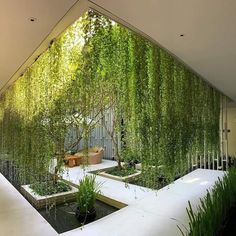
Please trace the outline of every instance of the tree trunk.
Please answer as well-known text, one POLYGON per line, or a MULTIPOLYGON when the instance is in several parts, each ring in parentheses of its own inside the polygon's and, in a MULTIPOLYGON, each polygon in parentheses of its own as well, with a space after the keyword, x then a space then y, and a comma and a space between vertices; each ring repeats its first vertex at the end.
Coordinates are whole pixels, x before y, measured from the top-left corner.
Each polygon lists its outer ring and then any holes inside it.
POLYGON ((58 182, 59 176, 60 171, 63 164, 63 160, 65 155, 65 151, 63 150, 61 150, 57 152, 56 155, 56 161, 57 161, 56 165, 54 169, 53 180, 54 184, 56 184, 58 182))
POLYGON ((112 137, 113 144, 115 157, 114 157, 118 164, 118 168, 121 169, 122 169, 121 162, 121 158, 119 154, 118 145, 118 141, 114 139, 116 138, 112 137))

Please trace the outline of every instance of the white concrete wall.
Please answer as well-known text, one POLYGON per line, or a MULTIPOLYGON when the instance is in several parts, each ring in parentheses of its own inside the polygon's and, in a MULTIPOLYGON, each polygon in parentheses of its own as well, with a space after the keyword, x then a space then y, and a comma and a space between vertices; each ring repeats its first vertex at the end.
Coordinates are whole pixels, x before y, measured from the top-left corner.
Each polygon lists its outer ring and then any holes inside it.
POLYGON ((236 156, 236 107, 229 107, 228 110, 228 129, 231 131, 228 134, 228 147, 229 155, 232 156, 236 156))

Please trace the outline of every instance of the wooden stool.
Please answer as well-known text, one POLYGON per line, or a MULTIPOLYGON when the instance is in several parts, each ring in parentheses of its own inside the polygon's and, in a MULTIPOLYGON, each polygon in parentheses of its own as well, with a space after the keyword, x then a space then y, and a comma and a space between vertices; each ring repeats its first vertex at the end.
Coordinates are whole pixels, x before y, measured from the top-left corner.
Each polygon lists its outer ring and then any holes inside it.
POLYGON ((64 159, 68 164, 68 165, 70 168, 75 166, 79 166, 80 162, 79 159, 80 161, 80 157, 79 157, 72 155, 67 155, 64 159))

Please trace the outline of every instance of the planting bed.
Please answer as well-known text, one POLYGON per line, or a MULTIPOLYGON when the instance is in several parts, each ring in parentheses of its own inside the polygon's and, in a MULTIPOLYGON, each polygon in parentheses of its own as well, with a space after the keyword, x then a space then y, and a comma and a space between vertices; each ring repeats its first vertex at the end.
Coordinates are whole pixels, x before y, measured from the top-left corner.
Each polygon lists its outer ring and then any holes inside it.
POLYGON ((155 186, 150 182, 144 179, 144 181, 141 177, 137 177, 139 178, 136 178, 129 182, 131 184, 137 185, 141 187, 144 187, 153 189, 157 190, 167 185, 168 183, 166 179, 162 177, 157 178, 157 181, 155 182, 155 186))
POLYGON ((35 193, 30 187, 30 185, 24 185, 22 186, 21 187, 21 192, 24 196, 36 209, 40 209, 46 206, 47 205, 53 204, 56 205, 74 200, 76 196, 77 188, 73 187, 72 186, 70 191, 69 191, 58 193, 46 196, 41 196, 35 193))

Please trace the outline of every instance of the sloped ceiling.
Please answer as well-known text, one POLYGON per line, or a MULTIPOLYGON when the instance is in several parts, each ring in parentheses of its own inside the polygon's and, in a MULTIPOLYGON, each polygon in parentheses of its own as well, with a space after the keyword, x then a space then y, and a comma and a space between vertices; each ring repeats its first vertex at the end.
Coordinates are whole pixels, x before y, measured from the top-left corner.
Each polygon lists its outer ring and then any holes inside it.
POLYGON ((39 46, 55 26, 73 5, 78 0, 0 0, 0 89, 12 77, 17 70, 25 61, 39 46), (37 18, 34 22, 30 21, 30 17, 37 18))
MULTIPOLYGON (((198 73, 204 77, 207 81, 234 100, 236 101, 236 19, 236 0, 127 0, 36 0, 0 0, 0 28, 1 32, 0 41, 0 89, 14 75, 17 70, 38 47, 66 13, 70 15, 69 8, 74 9, 79 2, 85 2, 93 8, 117 19, 125 24, 137 29, 153 39, 180 59, 198 73), (30 17, 38 18, 35 22, 28 21, 30 17), (180 37, 181 33, 185 36, 180 37)), ((74 16, 80 17, 79 12, 73 11, 74 16)))
POLYGON ((90 0, 94 5, 95 8, 100 8, 130 24, 152 38, 157 42, 179 58, 201 75, 213 85, 231 98, 236 100, 236 1, 234 0, 138 0, 90 0), (181 38, 180 34, 185 34, 181 38))

